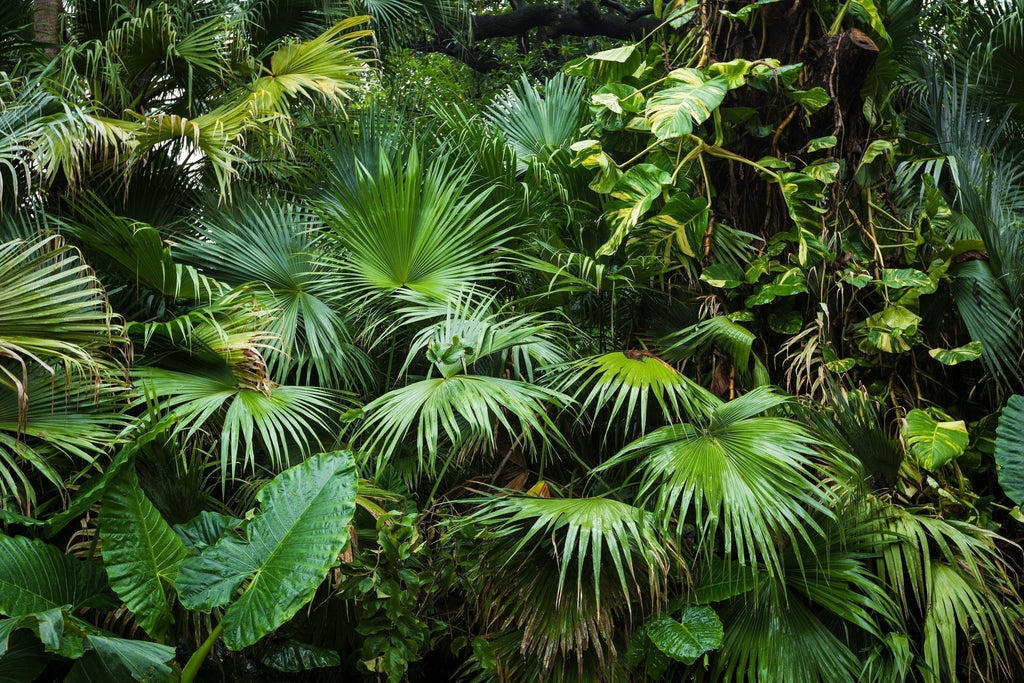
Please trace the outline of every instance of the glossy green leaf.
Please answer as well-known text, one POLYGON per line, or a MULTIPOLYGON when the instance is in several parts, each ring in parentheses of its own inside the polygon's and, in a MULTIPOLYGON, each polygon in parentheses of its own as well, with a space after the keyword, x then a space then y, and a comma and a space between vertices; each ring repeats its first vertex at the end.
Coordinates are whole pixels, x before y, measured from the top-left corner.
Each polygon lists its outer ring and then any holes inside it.
POLYGON ((904 307, 896 305, 886 307, 883 311, 869 316, 859 328, 859 337, 858 346, 866 353, 878 350, 890 353, 897 353, 909 350, 916 341, 917 331, 921 318, 904 307))
POLYGON ((299 672, 313 669, 339 666, 341 662, 338 652, 325 648, 303 643, 292 638, 280 640, 274 640, 266 645, 260 655, 260 662, 273 669, 284 672, 299 672))
POLYGON ((352 454, 347 451, 316 456, 279 474, 256 495, 263 508, 246 527, 247 540, 228 535, 196 557, 189 558, 180 565, 176 586, 182 603, 186 608, 204 611, 229 603, 244 582, 248 582, 244 592, 226 608, 222 622, 224 643, 234 651, 252 644, 284 623, 309 601, 349 539, 347 526, 355 510, 356 478, 352 454))
POLYGON ((786 96, 798 103, 805 109, 808 114, 814 114, 828 104, 831 99, 826 91, 820 87, 816 87, 809 90, 792 90, 786 91, 786 96))
POLYGON ((87 606, 99 609, 112 609, 117 605, 109 591, 106 575, 99 566, 63 554, 55 547, 38 540, 0 535, 0 615, 17 616, 38 613, 68 605, 72 611, 87 606))
POLYGON ((969 436, 964 421, 940 421, 924 410, 914 409, 906 415, 904 432, 909 450, 914 454, 922 467, 929 470, 935 470, 963 453, 969 442, 969 436))
POLYGON ((766 304, 781 296, 790 296, 800 293, 807 293, 807 288, 805 279, 799 268, 792 268, 776 276, 772 283, 760 286, 753 296, 749 297, 745 302, 748 307, 766 304))
POLYGON ((996 432, 995 451, 994 455, 998 468, 999 483, 1007 497, 1019 506, 1024 504, 1024 395, 1013 395, 1009 399, 1000 416, 996 432))
POLYGON ((232 516, 210 511, 202 511, 198 516, 183 524, 174 525, 174 531, 185 545, 192 550, 200 552, 208 546, 212 546, 230 530, 242 526, 242 521, 232 516))
POLYGON ((634 87, 619 83, 614 83, 600 87, 591 97, 591 102, 594 107, 607 109, 613 113, 620 114, 625 112, 638 113, 643 110, 644 98, 641 92, 634 87))
POLYGON ((105 490, 100 515, 102 553, 111 587, 135 614, 137 622, 156 641, 162 640, 173 620, 164 585, 173 585, 179 565, 190 553, 185 546, 142 491, 134 467, 128 466, 121 469, 117 476, 111 479, 105 490))
POLYGON ((816 138, 808 142, 805 149, 809 152, 818 151, 824 149, 830 149, 836 146, 837 142, 837 138, 834 136, 826 136, 822 137, 816 138))
POLYGON ((983 352, 983 346, 981 341, 974 341, 963 346, 951 349, 945 349, 937 348, 928 350, 929 355, 941 363, 948 366, 953 366, 963 362, 971 361, 980 358, 983 352))
POLYGON ((22 683, 26 681, 36 681, 44 669, 54 657, 46 653, 39 639, 26 632, 15 632, 6 637, 0 631, 0 683, 22 683))
POLYGON ((679 621, 669 618, 661 618, 648 625, 647 633, 650 639, 662 652, 679 661, 690 664, 703 654, 721 647, 724 633, 722 625, 716 613, 709 606, 696 606, 685 609, 679 621))
POLYGON ((617 82, 633 74, 641 66, 643 59, 639 50, 633 44, 621 47, 610 49, 577 59, 566 64, 564 71, 567 75, 584 76, 601 83, 617 82))
POLYGON ((175 651, 173 647, 157 643, 96 635, 89 635, 86 640, 89 650, 74 666, 66 679, 66 683, 101 683, 130 680, 152 682, 172 680, 172 669, 170 665, 174 660, 175 651))
POLYGON ((699 124, 711 117, 713 111, 721 105, 729 88, 729 79, 725 76, 719 76, 710 80, 705 80, 703 75, 695 69, 678 69, 670 73, 670 78, 681 83, 675 86, 659 91, 650 98, 647 109, 647 117, 651 123, 652 131, 658 139, 667 139, 685 136, 692 132, 694 124, 699 124))

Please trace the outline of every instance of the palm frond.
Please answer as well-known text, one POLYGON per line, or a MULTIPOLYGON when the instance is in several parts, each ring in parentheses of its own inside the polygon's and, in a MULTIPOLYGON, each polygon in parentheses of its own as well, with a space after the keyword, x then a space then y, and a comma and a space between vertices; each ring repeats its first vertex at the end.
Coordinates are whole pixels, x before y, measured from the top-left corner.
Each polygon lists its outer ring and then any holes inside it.
POLYGON ((626 425, 633 424, 634 410, 639 409, 640 434, 646 433, 650 406, 655 403, 660 409, 661 420, 667 424, 701 418, 709 414, 723 403, 718 398, 652 353, 644 351, 626 351, 605 354, 575 361, 559 372, 559 376, 555 386, 579 402, 579 417, 588 412, 595 421, 597 414, 606 407, 610 409, 605 433, 624 416, 626 425))
POLYGON ((346 317, 329 303, 327 293, 334 275, 313 256, 314 240, 321 226, 315 215, 300 206, 280 201, 249 198, 236 204, 231 211, 219 211, 201 219, 196 236, 184 239, 173 247, 173 255, 196 266, 207 276, 234 286, 249 285, 259 305, 273 314, 265 328, 270 337, 267 364, 274 382, 284 383, 293 377, 306 384, 314 380, 333 388, 370 388, 373 365, 366 353, 353 343, 346 317))
POLYGON ((135 404, 153 400, 164 415, 155 429, 169 429, 172 435, 182 434, 189 440, 205 432, 220 442, 220 469, 223 482, 236 474, 240 461, 243 468, 252 469, 259 464, 280 471, 331 444, 341 406, 338 394, 314 387, 292 386, 267 386, 256 388, 241 385, 228 369, 215 367, 205 369, 195 368, 193 372, 181 372, 159 368, 140 368, 133 372, 134 383, 142 395, 135 404))
POLYGON ((613 661, 633 618, 641 618, 662 603, 669 566, 668 555, 652 516, 639 509, 607 498, 581 498, 503 497, 487 499, 465 522, 478 530, 471 553, 480 555, 477 597, 487 631, 507 632, 511 641, 500 636, 491 642, 505 671, 603 671, 613 661))
POLYGON ((28 241, 16 240, 0 244, 0 387, 16 391, 24 409, 31 397, 27 394, 28 370, 33 365, 53 375, 58 365, 71 374, 97 379, 114 368, 108 354, 123 341, 123 328, 113 314, 101 285, 75 249, 67 246, 59 235, 28 241))
POLYGON ((508 229, 500 223, 503 207, 486 205, 488 192, 468 193, 468 173, 455 168, 442 156, 423 163, 415 146, 402 164, 395 166, 382 156, 377 177, 364 172, 355 194, 339 194, 323 207, 325 220, 345 255, 341 261, 350 281, 338 286, 339 297, 350 299, 366 299, 405 290, 428 297, 443 300, 466 283, 492 280, 498 271, 493 252, 508 240, 508 229))
POLYGON ((363 439, 363 449, 374 461, 379 471, 404 443, 415 442, 420 471, 433 475, 438 472, 437 459, 444 458, 444 468, 467 457, 483 452, 494 453, 500 441, 510 449, 520 445, 532 454, 564 441, 546 411, 565 407, 571 399, 556 391, 521 381, 496 377, 457 374, 448 377, 421 380, 388 392, 365 406, 366 420, 356 436, 363 439))
POLYGON ((519 83, 493 102, 483 116, 502 133, 506 142, 516 153, 520 172, 524 171, 533 162, 547 162, 556 150, 567 147, 578 138, 584 110, 583 94, 587 84, 585 80, 572 78, 560 73, 546 81, 541 88, 534 87, 524 73, 519 83))
POLYGON ((785 418, 756 416, 783 403, 788 399, 761 387, 714 410, 704 422, 663 426, 629 445, 595 471, 599 471, 642 457, 638 470, 642 476, 641 496, 652 501, 664 525, 681 532, 687 523, 695 526, 698 550, 710 551, 721 537, 725 554, 734 554, 740 563, 763 562, 771 575, 778 576, 782 570, 782 557, 777 538, 784 537, 788 543, 809 542, 812 536, 823 532, 813 513, 828 517, 829 492, 820 486, 818 467, 812 460, 817 443, 801 425, 785 418))

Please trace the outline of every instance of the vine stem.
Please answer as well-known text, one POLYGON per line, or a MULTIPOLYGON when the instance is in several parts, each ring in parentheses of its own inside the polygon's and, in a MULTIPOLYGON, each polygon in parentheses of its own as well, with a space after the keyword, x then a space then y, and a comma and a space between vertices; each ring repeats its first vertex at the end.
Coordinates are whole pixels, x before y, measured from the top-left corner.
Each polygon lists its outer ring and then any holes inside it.
POLYGON ((198 673, 200 668, 213 646, 224 630, 223 622, 220 622, 213 630, 208 637, 191 657, 182 671, 180 683, 193 683, 198 673))

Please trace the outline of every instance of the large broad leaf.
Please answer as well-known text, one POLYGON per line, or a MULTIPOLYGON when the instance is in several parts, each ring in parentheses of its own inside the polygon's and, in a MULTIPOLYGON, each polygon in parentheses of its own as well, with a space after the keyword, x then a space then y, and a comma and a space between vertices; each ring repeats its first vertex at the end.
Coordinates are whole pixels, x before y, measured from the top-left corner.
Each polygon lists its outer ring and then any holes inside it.
POLYGON ((661 618, 650 624, 647 631, 649 638, 662 652, 679 661, 690 664, 703 654, 721 647, 723 638, 723 627, 715 611, 705 605, 686 608, 679 621, 669 618, 661 618))
POLYGON ((565 66, 564 71, 567 75, 589 77, 601 83, 609 83, 619 81, 635 73, 643 61, 643 56, 634 44, 596 53, 570 62, 565 66))
POLYGON ((242 520, 224 514, 208 511, 202 511, 198 516, 183 524, 178 524, 174 526, 175 533, 188 548, 197 552, 201 552, 207 547, 213 545, 230 530, 236 528, 242 524, 242 520))
POLYGON ((974 341, 963 346, 951 349, 934 348, 929 350, 929 355, 944 365, 953 366, 960 363, 977 359, 982 356, 983 348, 982 342, 974 341))
POLYGON ((348 540, 348 524, 354 512, 357 479, 351 452, 318 455, 280 474, 258 493, 263 510, 246 527, 247 540, 229 534, 196 557, 185 560, 180 566, 176 585, 182 604, 187 608, 205 611, 229 603, 244 581, 250 582, 242 595, 227 608, 222 622, 225 642, 229 649, 237 650, 252 644, 287 621, 310 599, 348 540))
POLYGON ((701 73, 694 69, 678 69, 669 75, 675 80, 682 81, 681 84, 658 92, 650 98, 647 113, 652 131, 658 139, 665 139, 681 137, 692 133, 694 124, 703 123, 722 102, 729 88, 729 79, 724 75, 706 81, 701 73))
POLYGON ((962 454, 968 445, 969 437, 964 421, 940 421, 924 410, 914 409, 909 412, 906 417, 905 434, 910 451, 915 455, 920 465, 929 470, 934 470, 962 454))
POLYGON ((189 555, 189 551, 142 491, 134 467, 128 466, 123 468, 109 483, 104 494, 100 517, 103 556, 111 586, 118 595, 135 614, 139 625, 154 639, 161 640, 173 620, 163 584, 173 585, 179 564, 189 555))
POLYGON ((3 653, 0 657, 0 683, 17 683, 23 681, 35 681, 52 658, 44 650, 38 639, 33 637, 28 633, 22 632, 10 636, 9 640, 0 635, 0 649, 3 653))
POLYGON ((65 679, 66 683, 104 683, 114 681, 166 681, 171 679, 172 671, 170 664, 174 659, 175 651, 173 647, 151 642, 124 639, 99 635, 89 635, 86 640, 89 650, 76 664, 65 679))
POLYGON ((0 536, 0 615, 19 616, 38 613, 68 605, 72 611, 87 606, 103 609, 113 609, 117 603, 111 599, 105 574, 99 566, 62 554, 57 548, 39 541, 21 537, 0 536))
POLYGON ((615 253, 631 229, 636 226, 643 215, 649 210, 656 199, 661 195, 663 188, 672 185, 671 175, 654 165, 644 163, 632 167, 618 180, 611 193, 612 200, 607 216, 614 229, 612 236, 598 251, 597 256, 615 253))
POLYGON ((998 474, 999 482, 1008 498, 1018 505, 1024 505, 1024 396, 1014 395, 1008 400, 997 425, 994 457, 998 465, 998 474))

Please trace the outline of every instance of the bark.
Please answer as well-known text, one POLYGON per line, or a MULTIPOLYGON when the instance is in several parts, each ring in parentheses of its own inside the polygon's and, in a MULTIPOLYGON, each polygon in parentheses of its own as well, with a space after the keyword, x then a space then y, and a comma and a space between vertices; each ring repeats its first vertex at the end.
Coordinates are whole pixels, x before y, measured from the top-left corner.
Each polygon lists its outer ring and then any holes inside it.
POLYGON ((62 0, 34 0, 34 37, 37 42, 47 45, 45 52, 52 57, 57 55, 60 35, 60 23, 63 12, 62 0))

